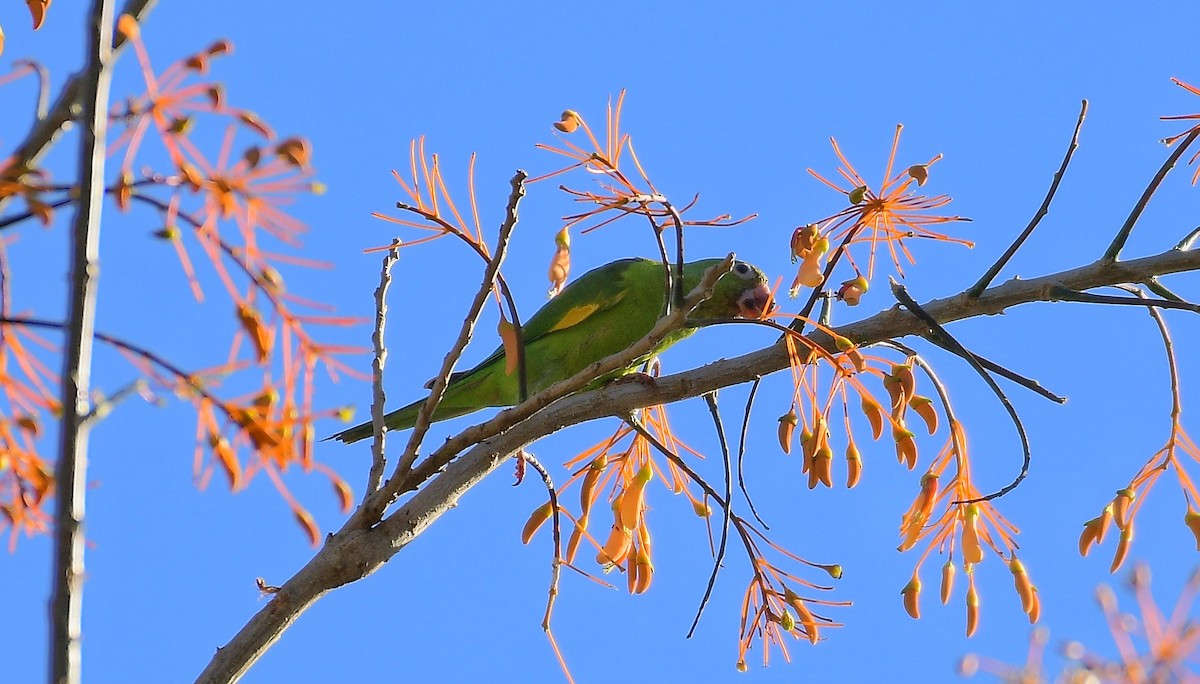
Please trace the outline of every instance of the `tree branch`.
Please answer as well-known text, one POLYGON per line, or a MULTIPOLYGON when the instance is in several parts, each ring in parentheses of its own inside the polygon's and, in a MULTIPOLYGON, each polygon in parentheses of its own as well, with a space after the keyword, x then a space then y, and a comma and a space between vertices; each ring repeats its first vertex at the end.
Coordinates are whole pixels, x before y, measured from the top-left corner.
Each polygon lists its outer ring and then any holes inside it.
MULTIPOLYGON (((329 536, 324 547, 276 593, 226 646, 220 648, 197 682, 235 682, 313 602, 329 590, 370 575, 459 502, 463 495, 521 448, 563 427, 609 416, 623 416, 637 408, 689 398, 787 368, 789 361, 784 344, 774 343, 764 349, 681 373, 660 377, 653 384, 619 383, 568 396, 547 391, 451 438, 446 445, 454 455, 436 460, 436 474, 380 524, 366 529, 357 523, 358 512, 337 532, 329 536)), ((965 292, 923 304, 921 308, 943 325, 962 319, 999 313, 1012 306, 1049 300, 1048 290, 1055 285, 1083 290, 1120 283, 1141 282, 1152 276, 1200 270, 1200 252, 1173 250, 1153 256, 1121 262, 1101 262, 1028 280, 1012 280, 988 289, 974 300, 965 292)), ((860 321, 837 328, 836 332, 865 346, 882 340, 921 334, 928 326, 897 306, 860 321)), ((831 353, 838 352, 833 339, 826 333, 814 332, 809 337, 831 353)), ((559 384, 575 392, 588 383, 574 378, 559 384)), ((632 351, 628 350, 607 360, 617 364, 632 351)))
POLYGON ((75 684, 81 680, 82 591, 84 578, 86 476, 90 410, 89 397, 99 260, 99 232, 104 189, 105 153, 113 24, 111 0, 94 0, 88 19, 89 46, 85 68, 76 79, 82 108, 79 165, 80 183, 79 202, 70 238, 71 270, 66 339, 61 390, 62 415, 59 453, 56 468, 55 556, 51 605, 50 663, 51 681, 57 684, 75 684))

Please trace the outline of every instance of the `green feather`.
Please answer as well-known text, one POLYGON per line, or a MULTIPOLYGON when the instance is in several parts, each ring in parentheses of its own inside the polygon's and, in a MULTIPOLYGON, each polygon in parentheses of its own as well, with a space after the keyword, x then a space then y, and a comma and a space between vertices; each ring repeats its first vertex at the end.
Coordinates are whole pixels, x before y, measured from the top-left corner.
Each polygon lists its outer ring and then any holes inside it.
MULTIPOLYGON (((650 331, 664 309, 664 269, 660 261, 637 258, 611 262, 579 277, 529 319, 523 327, 528 395, 533 395, 581 371, 591 363, 628 348, 650 331)), ((502 346, 470 370, 453 374, 433 417, 434 422, 471 413, 485 407, 509 406, 518 403, 519 385, 517 372, 508 375, 502 346)), ((742 310, 739 304, 748 292, 763 300, 766 292, 765 276, 755 267, 738 261, 733 272, 722 276, 710 297, 692 314, 695 319, 737 316, 742 310)), ((385 415, 385 423, 390 431, 412 428, 425 398, 385 415)), ((696 287, 705 271, 722 260, 710 259, 684 264, 684 293, 696 287)), ((367 438, 373 433, 370 421, 346 430, 329 438, 348 443, 367 438)), ((691 334, 695 328, 685 328, 664 341, 648 358, 691 334)), ((623 373, 643 362, 642 358, 623 373)))

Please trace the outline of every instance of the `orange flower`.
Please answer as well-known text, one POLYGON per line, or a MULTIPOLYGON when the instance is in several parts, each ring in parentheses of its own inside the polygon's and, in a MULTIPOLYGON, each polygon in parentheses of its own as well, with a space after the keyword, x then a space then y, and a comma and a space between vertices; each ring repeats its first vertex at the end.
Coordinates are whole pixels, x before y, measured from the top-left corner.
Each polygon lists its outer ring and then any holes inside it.
POLYGON ((900 259, 901 252, 911 264, 915 262, 904 241, 913 238, 926 238, 971 246, 972 243, 934 231, 929 226, 945 223, 970 220, 957 216, 939 216, 926 214, 948 204, 952 199, 946 195, 928 196, 918 195, 912 189, 912 184, 923 185, 930 167, 942 158, 939 154, 927 163, 909 167, 893 176, 892 172, 902 128, 898 124, 881 185, 875 190, 862 177, 842 153, 836 141, 830 138, 834 151, 842 165, 837 171, 852 187, 844 188, 809 168, 808 172, 829 187, 846 196, 849 207, 816 223, 827 227, 823 232, 835 241, 843 241, 846 247, 860 243, 870 243, 870 253, 866 277, 869 281, 873 275, 876 250, 880 245, 886 245, 898 272, 903 275, 900 259))

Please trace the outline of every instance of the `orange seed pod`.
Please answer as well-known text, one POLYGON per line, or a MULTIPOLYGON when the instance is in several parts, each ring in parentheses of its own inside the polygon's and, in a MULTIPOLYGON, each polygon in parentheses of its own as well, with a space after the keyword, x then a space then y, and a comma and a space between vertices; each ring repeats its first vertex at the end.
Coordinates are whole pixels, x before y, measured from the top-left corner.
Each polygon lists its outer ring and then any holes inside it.
POLYGON ((962 534, 962 545, 964 562, 973 564, 983 561, 983 552, 977 529, 979 510, 977 504, 968 504, 965 510, 962 534))
POLYGON ((979 617, 979 599, 972 576, 969 582, 966 604, 967 609, 966 636, 969 638, 973 636, 977 629, 979 617))
POLYGON ((638 526, 638 519, 644 504, 645 485, 653 478, 653 470, 647 461, 638 471, 631 486, 625 493, 619 509, 619 519, 621 526, 628 530, 635 530, 638 526))
POLYGON ((919 595, 921 588, 920 578, 914 575, 902 590, 903 602, 904 608, 908 615, 914 619, 920 619, 919 602, 919 595))
POLYGON ((1113 560, 1110 566, 1110 573, 1115 572, 1123 563, 1126 557, 1134 535, 1134 529, 1132 523, 1128 522, 1126 526, 1122 528, 1113 560))
POLYGON ((605 545, 597 555, 596 562, 604 566, 611 566, 618 565, 626 560, 631 544, 631 535, 618 524, 614 524, 605 545))
POLYGON ((918 395, 914 395, 909 401, 909 407, 922 418, 926 425, 929 434, 932 435, 937 431, 938 425, 938 414, 935 406, 930 398, 918 395))
POLYGON ((563 111, 559 122, 554 122, 553 126, 561 132, 568 133, 572 133, 579 128, 580 120, 580 116, 574 111, 569 109, 563 111))
POLYGON ((832 488, 831 477, 831 472, 832 450, 827 446, 821 446, 814 455, 813 470, 820 482, 826 486, 832 488))
POLYGON ((862 465, 861 460, 861 456, 854 442, 850 440, 847 446, 845 455, 847 460, 847 488, 854 488, 861 478, 861 471, 862 465))
POLYGON ((778 436, 780 445, 785 454, 790 454, 794 431, 798 423, 798 417, 794 406, 790 408, 789 412, 779 417, 778 436))
POLYGON ((1022 602, 1022 610, 1028 615, 1033 611, 1035 598, 1032 585, 1028 577, 1028 573, 1019 559, 1014 555, 1009 562, 1009 568, 1014 577, 1014 586, 1016 591, 1022 602))
POLYGON ((634 585, 633 594, 644 594, 650 587, 653 577, 654 568, 649 555, 645 549, 639 548, 636 555, 634 564, 637 574, 637 580, 634 585))
POLYGON ((952 593, 956 570, 955 564, 950 559, 943 566, 941 575, 940 596, 941 604, 947 605, 952 593))
POLYGON ((860 407, 864 415, 867 419, 871 427, 873 439, 877 440, 881 437, 883 429, 883 419, 882 408, 870 395, 864 394, 861 396, 860 407))
POLYGON ((1030 623, 1035 625, 1040 619, 1040 612, 1041 608, 1040 601, 1040 597, 1036 586, 1031 585, 1032 601, 1030 609, 1027 613, 1030 623))
POLYGON ((1096 542, 1098 544, 1102 543, 1110 523, 1113 518, 1113 507, 1111 503, 1103 508, 1099 521, 1096 542))
POLYGON ((555 239, 556 250, 552 258, 548 273, 548 277, 552 286, 548 292, 549 297, 555 297, 564 287, 570 271, 570 236, 567 228, 565 227, 556 234, 555 239))
POLYGON ((1190 507, 1184 517, 1185 524, 1195 537, 1197 544, 1197 550, 1200 551, 1200 514, 1190 507))
POLYGON ((497 332, 501 339, 505 358, 505 375, 512 375, 517 369, 519 365, 519 359, 516 330, 514 325, 509 321, 502 314, 497 327, 497 332))
POLYGON ((893 428, 893 436, 895 443, 897 455, 899 462, 904 463, 910 470, 914 469, 917 463, 918 455, 917 447, 915 441, 915 434, 905 428, 897 426, 893 428))
POLYGON ((1084 523, 1084 528, 1080 536, 1078 543, 1078 549, 1081 556, 1086 557, 1092 545, 1099 543, 1098 538, 1099 529, 1101 529, 1099 524, 1101 519, 1099 517, 1090 520, 1084 523))
POLYGON ((607 465, 607 455, 601 452, 591 463, 588 471, 585 475, 581 484, 580 493, 581 525, 586 528, 586 523, 582 522, 588 518, 594 498, 593 494, 600 477, 607 465))
POLYGON ((1129 522, 1127 518, 1130 506, 1136 497, 1136 491, 1130 488, 1118 490, 1112 502, 1113 510, 1113 518, 1118 528, 1124 529, 1129 522))
POLYGON ((547 502, 532 512, 522 531, 521 538, 523 544, 528 544, 538 529, 551 517, 553 509, 551 502, 547 502))
POLYGON ((789 588, 785 588, 785 601, 796 611, 799 622, 803 627, 808 639, 811 644, 816 644, 819 637, 819 629, 815 619, 801 597, 796 594, 789 588))

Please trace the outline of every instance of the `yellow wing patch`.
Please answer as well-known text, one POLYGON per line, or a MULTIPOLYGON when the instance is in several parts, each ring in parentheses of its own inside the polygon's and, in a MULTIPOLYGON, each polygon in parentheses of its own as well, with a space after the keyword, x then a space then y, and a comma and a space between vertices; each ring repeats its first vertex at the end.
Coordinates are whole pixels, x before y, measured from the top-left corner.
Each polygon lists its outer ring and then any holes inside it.
POLYGON ((600 304, 588 304, 575 307, 569 310, 557 324, 547 332, 554 332, 572 327, 584 321, 600 308, 600 304))

